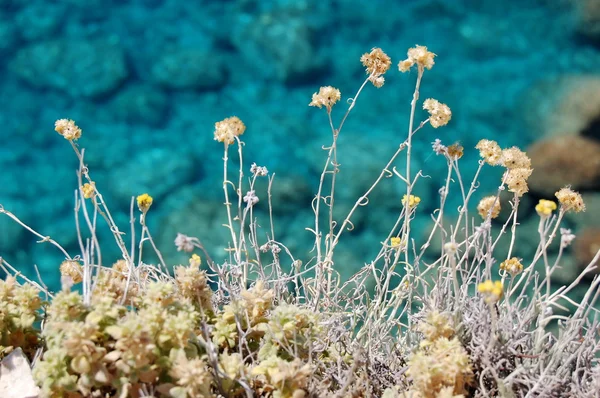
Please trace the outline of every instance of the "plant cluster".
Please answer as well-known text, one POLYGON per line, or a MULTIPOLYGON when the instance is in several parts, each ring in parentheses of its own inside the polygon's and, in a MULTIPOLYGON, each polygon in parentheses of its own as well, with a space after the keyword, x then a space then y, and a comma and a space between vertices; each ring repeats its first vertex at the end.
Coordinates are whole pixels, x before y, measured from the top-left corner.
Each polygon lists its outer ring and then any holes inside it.
POLYGON ((221 264, 212 260, 199 238, 178 234, 174 242, 178 249, 190 254, 189 264, 170 268, 154 241, 145 220, 152 215, 153 198, 146 192, 131 202, 131 245, 127 245, 84 161, 84 154, 76 142, 83 134, 71 119, 58 120, 55 130, 70 143, 80 163, 76 211, 81 254, 73 258, 54 239, 41 235, 0 205, 1 212, 65 254, 61 266, 62 290, 55 294, 20 274, 3 258, 2 267, 27 281, 20 286, 13 277, 0 283, 0 330, 2 354, 21 346, 29 356, 42 397, 272 397, 276 398, 343 397, 425 398, 570 396, 595 397, 600 388, 598 295, 599 276, 594 276, 584 297, 576 302, 567 295, 595 269, 600 251, 575 281, 554 291, 550 283, 575 235, 561 226, 566 213, 586 210, 580 194, 566 187, 555 193, 556 200, 544 199, 537 204, 539 243, 532 259, 514 257, 519 234, 517 213, 532 170, 528 155, 515 147, 503 149, 494 141, 483 139, 475 146, 482 156, 472 182, 464 182, 458 165, 466 148, 434 141, 431 149, 448 164, 429 235, 418 237, 410 228, 423 200, 413 193, 425 173, 412 167, 413 136, 428 124, 437 129, 451 122, 451 108, 432 98, 421 103, 428 117, 416 124, 420 87, 425 72, 434 66, 435 55, 423 46, 415 46, 397 66, 401 72, 416 72, 416 83, 410 107, 408 133, 372 183, 341 218, 336 217, 336 177, 341 170, 337 151, 343 126, 369 82, 379 89, 393 61, 378 47, 360 57, 367 76, 336 125, 331 112, 342 97, 338 88, 322 86, 308 105, 325 109, 331 131, 331 143, 325 147, 326 158, 312 206, 315 223, 306 229, 315 239, 310 257, 299 259, 277 238, 272 216, 263 231, 254 210, 262 197, 272 215, 271 190, 274 178, 265 167, 252 164, 246 180, 241 137, 247 126, 235 115, 215 124, 214 139, 223 144, 223 188, 229 258, 221 264), (348 279, 340 278, 337 249, 342 237, 354 228, 353 217, 369 204, 370 194, 379 184, 397 182, 403 187, 400 212, 381 241, 379 253, 348 279), (98 218, 106 221, 123 256, 107 267, 97 238, 98 218), (472 215, 473 197, 487 166, 504 168, 497 192, 481 199, 472 215), (230 150, 236 147, 239 164, 235 179, 230 179, 230 150), (459 195, 464 204, 456 211, 445 205, 449 195, 459 195), (261 192, 255 184, 260 177, 268 179, 267 192, 261 192), (505 221, 497 222, 502 205, 511 208, 505 221), (548 250, 556 240, 559 251, 551 258, 548 250), (498 245, 502 237, 509 237, 509 247, 498 245), (511 197, 508 201, 501 194, 507 190, 511 197), (406 156, 401 165, 398 159, 403 152, 406 156))

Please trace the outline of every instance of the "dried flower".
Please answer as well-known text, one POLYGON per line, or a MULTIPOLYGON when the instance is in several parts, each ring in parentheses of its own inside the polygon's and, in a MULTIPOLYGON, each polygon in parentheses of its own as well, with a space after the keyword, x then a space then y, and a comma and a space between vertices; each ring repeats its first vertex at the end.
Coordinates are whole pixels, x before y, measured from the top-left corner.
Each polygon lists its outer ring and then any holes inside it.
POLYGON ((568 247, 576 237, 571 231, 570 229, 562 228, 560 228, 561 238, 561 246, 564 248, 568 247))
POLYGON ((60 268, 60 272, 62 276, 67 276, 71 278, 72 283, 76 284, 82 282, 83 278, 83 272, 82 267, 78 261, 72 260, 66 260, 61 263, 60 268))
POLYGON ((309 104, 309 106, 315 106, 319 108, 324 106, 330 113, 332 106, 340 100, 341 96, 340 90, 336 88, 329 86, 320 87, 319 93, 313 93, 312 100, 309 104))
POLYGON ((516 147, 505 149, 502 151, 501 160, 502 165, 508 169, 531 169, 531 161, 529 157, 522 151, 516 147))
POLYGON ((434 64, 434 60, 435 54, 427 50, 427 47, 423 46, 416 45, 416 47, 409 49, 407 53, 408 58, 406 60, 400 61, 399 65, 399 70, 402 72, 407 72, 413 65, 417 64, 418 68, 430 70, 434 64))
POLYGON ((433 143, 432 141, 432 148, 436 155, 439 155, 447 153, 448 148, 442 144, 440 139, 435 139, 433 143))
POLYGON ((493 304, 497 302, 502 298, 503 294, 503 285, 501 281, 496 281, 494 282, 490 280, 486 280, 478 285, 477 289, 479 293, 481 293, 483 297, 485 302, 489 304, 493 304))
POLYGON ((579 193, 572 190, 568 187, 565 187, 556 192, 555 195, 564 211, 569 211, 580 212, 585 211, 585 205, 581 196, 579 193))
POLYGON ((449 255, 454 255, 458 250, 458 245, 454 242, 446 242, 443 247, 445 252, 449 255))
POLYGON ((153 199, 149 194, 145 193, 138 196, 137 197, 137 204, 139 209, 142 213, 146 213, 149 209, 153 203, 153 199))
POLYGON ((421 201, 420 197, 416 196, 411 194, 409 198, 407 200, 407 195, 404 195, 402 200, 401 202, 403 206, 406 206, 408 202, 408 207, 412 209, 413 208, 417 206, 420 202, 421 201))
POLYGON ((370 53, 366 53, 362 55, 360 61, 364 65, 366 69, 366 73, 370 75, 370 81, 377 87, 381 87, 384 81, 382 75, 387 72, 391 65, 391 61, 390 57, 386 54, 379 48, 373 48, 370 53), (379 80, 377 79, 382 78, 379 80))
POLYGON ((76 126, 74 121, 69 119, 60 119, 55 122, 55 130, 66 139, 70 141, 76 140, 80 138, 82 133, 81 129, 77 126, 76 126))
POLYGON ((508 187, 510 192, 516 193, 519 197, 524 195, 529 190, 528 187, 527 180, 532 173, 532 169, 528 168, 508 168, 503 177, 503 178, 508 187))
POLYGON ((488 196, 481 199, 477 207, 478 212, 481 217, 486 220, 489 214, 491 219, 497 218, 501 210, 500 200, 495 196, 488 196))
POLYGON ((506 271, 508 273, 513 277, 517 275, 522 272, 523 268, 523 266, 519 259, 515 257, 510 258, 504 261, 500 264, 500 270, 506 271))
POLYGON ((227 145, 232 145, 235 141, 235 137, 239 137, 241 135, 245 132, 246 127, 242 121, 236 116, 233 116, 216 123, 215 124, 214 140, 225 143, 227 145))
POLYGON ((194 239, 186 235, 179 233, 178 233, 174 242, 176 246, 178 251, 183 251, 189 253, 193 251, 195 247, 194 243, 194 239))
POLYGON ((464 151, 464 147, 459 144, 458 142, 447 147, 447 151, 448 157, 452 160, 456 160, 460 159, 463 155, 464 151))
POLYGON ((426 340, 430 343, 442 337, 446 338, 450 338, 454 335, 455 331, 454 325, 452 319, 449 314, 443 313, 433 310, 428 313, 423 321, 418 325, 418 329, 424 336, 426 340))
POLYGON ((243 201, 250 207, 254 206, 255 204, 259 202, 259 198, 256 195, 254 190, 249 190, 243 198, 243 201))
POLYGON ((494 166, 499 165, 502 157, 502 151, 500 147, 496 141, 484 139, 479 141, 475 148, 480 151, 480 155, 484 160, 487 164, 494 166))
POLYGON ((540 199, 538 204, 534 207, 536 211, 540 217, 547 217, 551 215, 553 211, 557 209, 557 206, 555 202, 550 200, 540 199))
POLYGON ((446 125, 451 119, 452 114, 450 108, 446 105, 434 99, 430 99, 424 100, 423 109, 427 110, 430 115, 429 121, 432 127, 437 128, 446 125))
POLYGON ((89 199, 93 197, 95 194, 95 182, 90 182, 92 183, 85 183, 82 187, 81 185, 81 190, 85 199, 89 199))
POLYGON ((257 166, 255 162, 251 165, 250 172, 255 176, 266 176, 268 175, 268 171, 266 167, 262 166, 257 166))

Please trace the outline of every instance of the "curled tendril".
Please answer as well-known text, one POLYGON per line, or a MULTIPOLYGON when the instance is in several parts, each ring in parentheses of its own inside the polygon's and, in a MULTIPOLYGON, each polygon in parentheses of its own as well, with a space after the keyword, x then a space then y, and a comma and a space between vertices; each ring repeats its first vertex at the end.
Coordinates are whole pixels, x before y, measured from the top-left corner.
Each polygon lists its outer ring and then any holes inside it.
POLYGON ((385 177, 388 178, 392 177, 393 175, 393 173, 386 168, 386 169, 383 170, 385 174, 385 177))
POLYGON ((327 196, 322 197, 323 201, 327 206, 331 206, 331 202, 332 198, 331 195, 327 195, 327 196))
POLYGON ((353 105, 355 101, 354 98, 348 98, 346 102, 350 105, 353 105))
POLYGON ((347 220, 348 225, 349 224, 346 228, 347 231, 351 231, 354 230, 355 227, 353 223, 349 220, 347 220))
POLYGON ((361 197, 358 202, 357 201, 358 206, 364 206, 368 205, 369 201, 368 197, 364 196, 365 197, 361 197))

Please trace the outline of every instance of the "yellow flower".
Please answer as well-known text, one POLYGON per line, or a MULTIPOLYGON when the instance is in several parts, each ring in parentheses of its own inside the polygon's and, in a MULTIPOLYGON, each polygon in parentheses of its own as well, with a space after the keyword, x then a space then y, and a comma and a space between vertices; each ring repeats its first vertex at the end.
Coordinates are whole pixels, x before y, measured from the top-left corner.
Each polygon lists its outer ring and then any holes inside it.
POLYGON ((96 183, 93 182, 89 183, 85 183, 81 188, 81 190, 85 199, 87 199, 92 198, 95 194, 95 184, 96 183))
POLYGON ((152 204, 153 203, 153 199, 149 194, 145 193, 144 194, 137 196, 137 202, 139 210, 143 213, 146 213, 152 204))
POLYGON ((201 263, 201 259, 199 255, 195 254, 193 254, 189 260, 189 263, 191 267, 199 267, 201 263))
POLYGON ((500 269, 505 271, 509 273, 513 277, 517 275, 522 272, 523 268, 523 266, 519 260, 518 258, 514 257, 511 258, 506 260, 500 264, 500 269))
POLYGON ((477 289, 479 293, 481 293, 486 303, 491 304, 498 302, 502 298, 503 294, 503 285, 501 281, 496 281, 494 282, 490 280, 486 280, 478 285, 477 289))
POLYGON ((420 197, 414 195, 410 195, 410 196, 407 201, 407 195, 404 195, 402 200, 402 204, 405 206, 406 206, 408 201, 408 206, 409 208, 413 208, 417 206, 420 202, 421 201, 420 197))
POLYGON ((401 244, 401 238, 397 237, 393 237, 390 239, 390 243, 391 247, 395 248, 399 248, 401 244))
POLYGON ((534 207, 536 211, 540 217, 547 217, 551 215, 553 211, 557 209, 557 206, 555 202, 550 200, 540 199, 539 203, 534 207))

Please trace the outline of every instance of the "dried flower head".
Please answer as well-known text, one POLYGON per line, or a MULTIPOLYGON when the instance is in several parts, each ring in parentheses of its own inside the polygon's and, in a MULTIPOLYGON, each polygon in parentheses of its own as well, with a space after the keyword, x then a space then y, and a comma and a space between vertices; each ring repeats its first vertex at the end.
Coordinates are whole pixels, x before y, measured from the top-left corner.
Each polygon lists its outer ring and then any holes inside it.
POLYGON ((446 105, 434 99, 430 99, 424 100, 423 109, 427 110, 430 115, 429 121, 432 127, 437 128, 446 125, 451 119, 452 114, 450 108, 446 105))
POLYGON ((481 293, 483 297, 485 302, 489 304, 493 304, 497 302, 502 298, 503 294, 503 285, 501 281, 496 281, 486 280, 478 285, 477 289, 479 293, 481 293))
POLYGON ((381 50, 381 48, 373 48, 371 52, 363 54, 360 59, 361 63, 365 66, 366 72, 368 74, 377 78, 387 72, 391 65, 391 61, 390 57, 381 50))
POLYGON ((585 205, 581 196, 579 193, 572 190, 568 187, 565 187, 556 192, 555 195, 564 211, 569 211, 580 212, 585 211, 585 205))
POLYGON ((417 206, 421 201, 421 198, 417 196, 411 194, 409 198, 407 198, 407 195, 404 195, 401 202, 403 206, 407 206, 412 209, 413 208, 417 206))
POLYGON ((256 195, 254 190, 249 190, 243 198, 243 201, 248 204, 246 205, 249 207, 255 206, 254 205, 259 202, 259 198, 256 195))
POLYGON ((309 104, 309 106, 314 106, 320 108, 324 106, 330 113, 332 106, 340 100, 341 96, 340 90, 336 88, 329 86, 320 87, 320 88, 318 93, 313 93, 312 100, 309 104))
POLYGON ((495 196, 488 196, 481 199, 477 207, 478 212, 481 217, 485 220, 490 214, 490 218, 494 219, 498 216, 501 210, 500 200, 495 196))
POLYGON ((82 282, 83 278, 83 270, 81 265, 78 261, 72 260, 66 260, 61 263, 60 268, 60 272, 62 276, 66 276, 71 278, 71 281, 75 284, 82 282))
POLYGON ((503 177, 503 178, 508 187, 510 192, 516 193, 519 197, 524 195, 529 190, 528 187, 527 180, 532 173, 532 169, 528 168, 508 168, 503 177))
POLYGON ((501 161, 502 165, 508 169, 518 169, 516 168, 531 169, 531 161, 529 157, 522 151, 516 147, 505 149, 502 152, 501 161))
POLYGON ((235 137, 239 137, 241 135, 245 132, 246 127, 242 121, 236 116, 232 116, 223 120, 219 122, 215 123, 214 140, 225 143, 227 145, 232 145, 235 141, 235 137))
POLYGON ((153 198, 147 193, 145 193, 138 196, 137 197, 137 204, 139 209, 142 213, 146 213, 149 209, 153 202, 153 198))
POLYGON ((77 126, 73 120, 67 119, 60 119, 55 122, 55 130, 66 139, 70 141, 79 139, 82 133, 81 129, 77 126))
POLYGON ((399 65, 399 70, 402 72, 407 72, 412 66, 416 64, 419 68, 426 69, 430 70, 434 64, 434 60, 435 54, 427 50, 427 47, 423 46, 416 45, 416 47, 409 49, 407 53, 408 58, 406 60, 400 61, 399 65))
POLYGON ((506 271, 509 274, 514 277, 515 276, 522 272, 523 268, 523 266, 519 259, 515 257, 510 258, 504 261, 500 264, 500 270, 506 271))
POLYGON ((432 148, 436 155, 442 155, 446 153, 447 153, 448 149, 449 148, 444 145, 443 145, 440 139, 435 139, 433 143, 432 141, 432 148))
POLYGON ((562 228, 560 228, 561 240, 561 246, 564 248, 568 247, 576 237, 571 231, 570 229, 562 228))
POLYGON ((455 332, 454 324, 450 315, 446 313, 441 313, 436 310, 433 310, 428 313, 423 321, 418 325, 418 329, 424 336, 428 342, 432 342, 442 337, 451 338, 455 332))
POLYGON ((174 242, 176 246, 178 251, 183 251, 189 253, 193 251, 195 247, 194 242, 194 238, 192 238, 186 235, 179 233, 178 233, 174 242))
POLYGON ((554 201, 542 199, 540 199, 538 204, 534 207, 536 211, 540 217, 547 217, 551 215, 553 211, 557 209, 557 205, 554 201))
POLYGON ((448 157, 452 160, 457 160, 461 158, 463 156, 464 152, 464 147, 459 144, 458 142, 447 147, 447 151, 448 157))
POLYGON ((480 151, 480 155, 484 160, 487 164, 494 166, 499 165, 502 157, 502 151, 500 147, 497 142, 492 140, 483 139, 478 142, 475 148, 480 151))
POLYGON ((262 166, 257 166, 256 162, 251 165, 250 171, 254 176, 261 177, 266 176, 268 175, 268 171, 266 167, 262 166))

